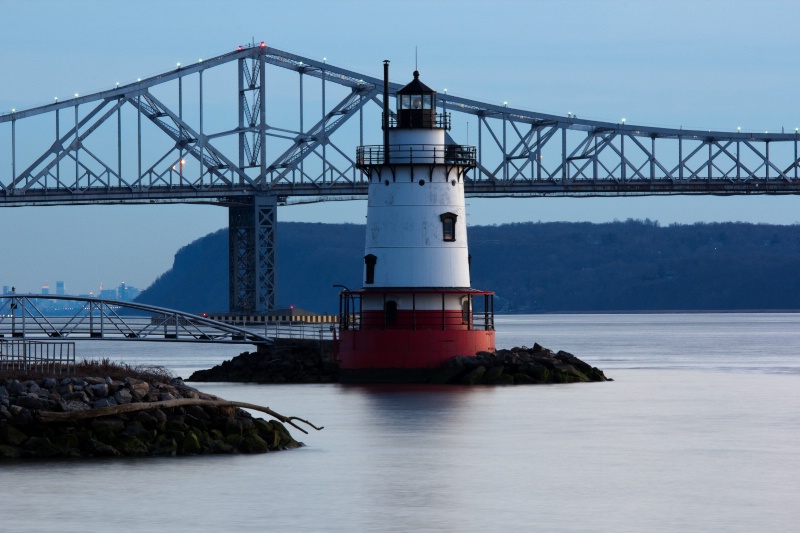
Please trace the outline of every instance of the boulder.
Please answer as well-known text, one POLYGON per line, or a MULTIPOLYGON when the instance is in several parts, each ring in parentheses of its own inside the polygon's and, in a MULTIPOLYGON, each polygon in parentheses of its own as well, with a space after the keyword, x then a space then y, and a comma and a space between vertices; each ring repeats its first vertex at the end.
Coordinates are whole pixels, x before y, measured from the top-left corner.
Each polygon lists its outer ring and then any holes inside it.
POLYGON ((196 454, 200 452, 201 448, 199 440, 197 436, 194 432, 189 431, 185 434, 181 444, 181 451, 185 454, 196 454))
POLYGON ((114 394, 114 398, 118 405, 122 405, 131 403, 133 399, 133 396, 130 390, 126 388, 122 388, 114 394))
POLYGON ((140 456, 147 455, 149 451, 149 447, 137 437, 122 432, 113 443, 115 449, 125 456, 140 456))
POLYGON ((248 435, 243 441, 241 446, 243 450, 247 453, 265 453, 269 451, 269 446, 266 441, 257 435, 248 435))
POLYGON ((474 385, 480 383, 483 377, 486 372, 486 368, 483 366, 479 366, 469 372, 462 378, 461 383, 468 385, 474 385))
POLYGON ((36 381, 30 380, 25 382, 24 381, 23 385, 28 393, 37 393, 41 388, 36 381))
POLYGON ((111 402, 114 398, 100 398, 92 402, 92 408, 95 409, 103 408, 112 406, 117 404, 116 403, 112 404, 111 402))
POLYGON ((87 440, 83 448, 84 453, 89 456, 110 457, 120 457, 123 455, 112 446, 105 443, 99 440, 93 438, 87 440))
POLYGON ((58 404, 52 400, 42 398, 34 394, 30 394, 25 396, 19 396, 16 400, 16 404, 21 407, 29 409, 44 410, 57 410, 58 404))
POLYGON ((150 386, 148 382, 139 379, 131 378, 126 378, 124 383, 125 387, 129 390, 132 397, 135 401, 141 401, 146 396, 150 389, 150 386))
POLYGON ((491 367, 487 370, 482 380, 486 384, 495 384, 498 380, 503 374, 505 369, 503 365, 499 365, 491 367))
POLYGON ((108 385, 104 382, 105 383, 94 384, 89 386, 89 391, 90 389, 92 395, 96 398, 106 398, 109 393, 109 389, 108 385))
POLYGON ((27 435, 19 429, 11 425, 2 425, 0 428, 0 444, 15 446, 19 446, 29 439, 27 435))

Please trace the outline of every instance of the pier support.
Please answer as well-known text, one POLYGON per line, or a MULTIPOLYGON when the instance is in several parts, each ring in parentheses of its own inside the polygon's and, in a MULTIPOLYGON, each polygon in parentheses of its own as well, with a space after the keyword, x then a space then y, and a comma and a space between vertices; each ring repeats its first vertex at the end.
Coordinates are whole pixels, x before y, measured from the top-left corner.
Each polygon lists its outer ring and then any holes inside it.
POLYGON ((229 207, 229 304, 231 313, 262 313, 275 308, 275 277, 275 238, 277 222, 277 198, 273 196, 253 196, 249 200, 237 201, 237 205, 229 207))

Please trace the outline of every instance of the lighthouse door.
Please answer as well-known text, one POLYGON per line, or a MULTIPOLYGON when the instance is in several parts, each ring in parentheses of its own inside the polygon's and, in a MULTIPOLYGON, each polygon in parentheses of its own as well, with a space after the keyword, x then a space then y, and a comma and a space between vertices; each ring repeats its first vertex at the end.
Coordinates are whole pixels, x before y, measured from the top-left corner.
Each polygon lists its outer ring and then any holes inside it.
POLYGON ((392 325, 396 324, 397 320, 397 302, 393 300, 389 300, 385 302, 384 311, 385 317, 384 315, 386 325, 392 325))
POLYGON ((471 323, 471 298, 468 296, 464 296, 461 303, 462 311, 462 323, 469 326, 471 323))

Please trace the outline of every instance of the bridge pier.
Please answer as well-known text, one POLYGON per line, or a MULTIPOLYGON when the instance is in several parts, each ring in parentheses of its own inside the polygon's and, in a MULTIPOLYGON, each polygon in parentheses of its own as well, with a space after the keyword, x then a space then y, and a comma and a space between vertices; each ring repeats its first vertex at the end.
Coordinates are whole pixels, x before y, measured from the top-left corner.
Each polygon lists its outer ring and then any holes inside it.
POLYGON ((275 277, 275 244, 277 220, 277 196, 255 195, 247 199, 237 199, 236 204, 229 207, 229 305, 231 313, 248 314, 264 313, 275 308, 275 277))

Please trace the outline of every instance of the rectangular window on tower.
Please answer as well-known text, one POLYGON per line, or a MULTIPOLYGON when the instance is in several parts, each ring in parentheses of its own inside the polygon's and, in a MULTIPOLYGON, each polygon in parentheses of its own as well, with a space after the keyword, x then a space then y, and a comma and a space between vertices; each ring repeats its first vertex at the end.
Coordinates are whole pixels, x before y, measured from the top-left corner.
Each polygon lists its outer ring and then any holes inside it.
POLYGON ((455 233, 455 228, 457 216, 456 214, 447 212, 439 216, 442 223, 443 233, 443 240, 452 242, 456 240, 455 233))
POLYGON ((377 257, 373 254, 369 254, 364 257, 366 268, 365 284, 374 284, 374 280, 375 266, 377 261, 377 257))

